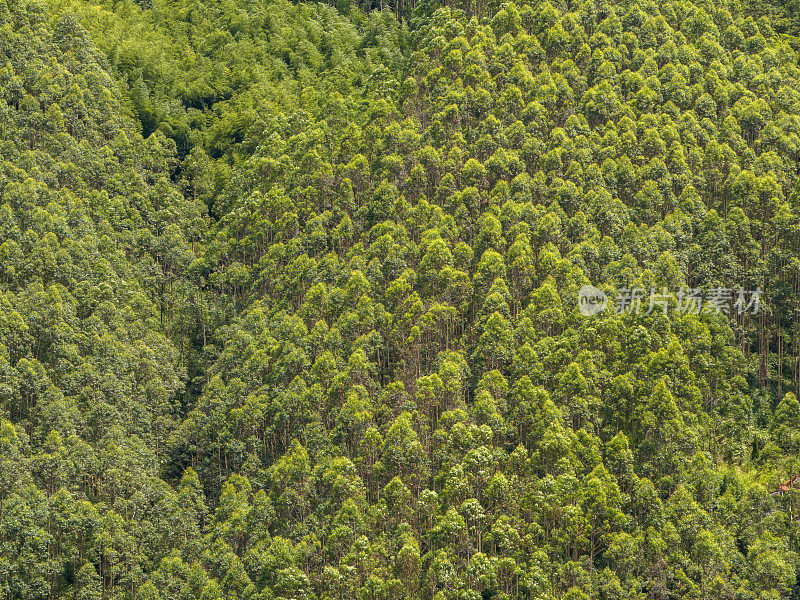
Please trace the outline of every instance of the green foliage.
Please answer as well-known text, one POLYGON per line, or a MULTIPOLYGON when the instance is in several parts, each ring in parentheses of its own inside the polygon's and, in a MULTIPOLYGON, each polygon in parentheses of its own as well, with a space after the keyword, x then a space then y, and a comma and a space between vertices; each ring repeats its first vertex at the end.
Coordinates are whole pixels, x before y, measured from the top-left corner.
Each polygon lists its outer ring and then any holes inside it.
POLYGON ((215 2, 54 2, 0 1, 0 598, 219 599, 793 598, 798 594, 798 489, 778 486, 798 472, 800 443, 800 233, 797 161, 800 145, 795 6, 790 3, 468 2, 299 4, 242 0, 215 2), (759 315, 661 313, 580 315, 577 290, 591 282, 615 299, 626 288, 762 288, 759 315))

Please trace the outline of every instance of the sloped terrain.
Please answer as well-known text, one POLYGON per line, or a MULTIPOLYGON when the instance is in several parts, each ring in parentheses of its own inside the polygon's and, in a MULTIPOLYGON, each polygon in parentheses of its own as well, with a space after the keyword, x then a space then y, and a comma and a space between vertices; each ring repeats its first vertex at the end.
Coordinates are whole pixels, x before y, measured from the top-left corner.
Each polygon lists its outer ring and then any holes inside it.
POLYGON ((791 7, 677 2, 391 6, 401 18, 355 6, 260 4, 53 5, 54 19, 37 4, 0 4, 2 290, 2 454, 0 590, 8 598, 571 598, 791 598, 798 593, 798 491, 779 485, 797 473, 800 419, 799 207, 800 98, 791 7), (683 313, 673 297, 666 310, 614 311, 630 289, 697 289, 707 299, 719 288, 761 291, 759 310, 725 313, 708 304, 683 313), (609 309, 591 317, 578 310, 579 289, 588 284, 609 295, 609 309))

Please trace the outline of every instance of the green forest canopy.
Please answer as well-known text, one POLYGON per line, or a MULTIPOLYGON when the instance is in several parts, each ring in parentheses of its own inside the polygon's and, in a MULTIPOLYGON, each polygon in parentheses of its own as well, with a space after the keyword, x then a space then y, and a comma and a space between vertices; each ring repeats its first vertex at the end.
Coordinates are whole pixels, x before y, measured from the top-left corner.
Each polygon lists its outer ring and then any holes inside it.
POLYGON ((166 1, 0 0, 0 598, 18 600, 529 599, 787 599, 800 597, 800 489, 778 487, 800 471, 800 108, 797 4, 766 1, 410 2, 166 1), (629 288, 762 289, 759 314, 603 313, 585 318, 578 309, 578 289, 591 283, 614 299, 629 288))

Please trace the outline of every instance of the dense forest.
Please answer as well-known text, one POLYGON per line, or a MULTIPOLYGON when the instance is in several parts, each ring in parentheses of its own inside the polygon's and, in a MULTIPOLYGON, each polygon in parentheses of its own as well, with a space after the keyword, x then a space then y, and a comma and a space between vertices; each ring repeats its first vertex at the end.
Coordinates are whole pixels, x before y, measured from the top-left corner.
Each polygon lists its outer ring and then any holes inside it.
POLYGON ((328 4, 285 0, 0 0, 0 600, 223 600, 800 599, 800 370, 800 2, 772 0, 337 0, 328 4), (609 302, 604 310, 587 315, 580 296, 588 288, 609 302), (654 311, 653 289, 665 292, 654 311))

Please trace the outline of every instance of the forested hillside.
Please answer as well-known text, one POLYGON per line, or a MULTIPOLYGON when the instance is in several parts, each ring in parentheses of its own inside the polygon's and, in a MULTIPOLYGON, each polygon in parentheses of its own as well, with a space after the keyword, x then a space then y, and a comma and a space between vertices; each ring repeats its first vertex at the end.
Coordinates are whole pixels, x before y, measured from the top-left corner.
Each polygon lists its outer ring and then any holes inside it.
POLYGON ((779 2, 467 1, 292 3, 287 0, 0 1, 0 600, 190 600, 787 599, 800 597, 800 490, 789 480, 800 472, 800 102, 796 4, 779 2), (578 298, 589 285, 608 297, 607 309, 588 316, 578 298), (745 290, 751 302, 743 311, 736 290, 745 290), (652 290, 666 293, 654 310, 652 290), (646 291, 638 311, 633 290, 646 291))

